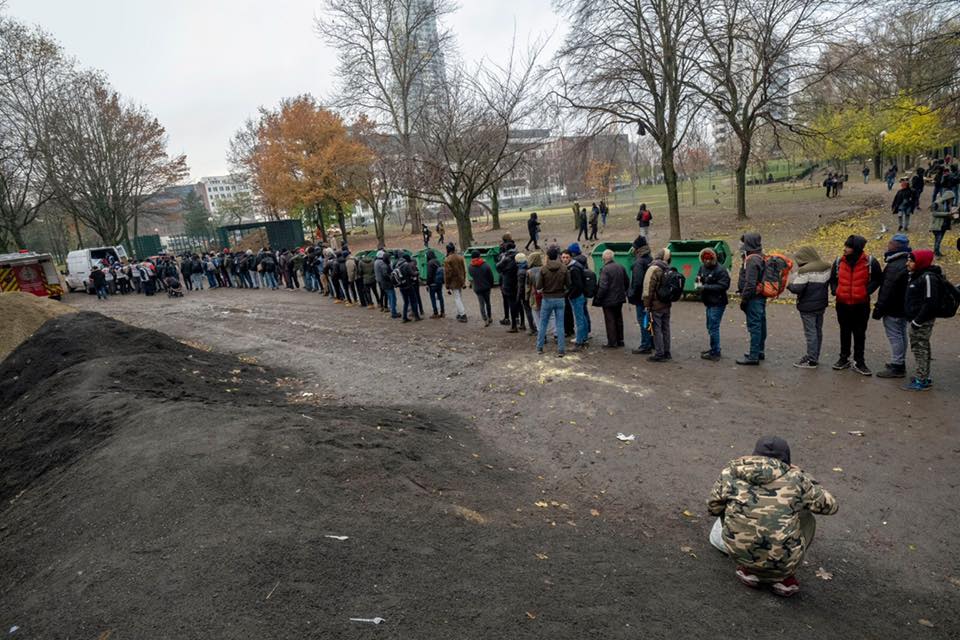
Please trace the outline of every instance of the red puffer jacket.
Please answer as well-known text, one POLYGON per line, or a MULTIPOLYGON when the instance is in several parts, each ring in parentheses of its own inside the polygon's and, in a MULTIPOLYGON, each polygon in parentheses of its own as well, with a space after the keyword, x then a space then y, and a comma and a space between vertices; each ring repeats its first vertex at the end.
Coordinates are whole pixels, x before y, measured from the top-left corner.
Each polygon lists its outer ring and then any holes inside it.
POLYGON ((852 267, 846 259, 840 258, 837 267, 836 302, 842 304, 849 305, 869 303, 870 298, 871 270, 871 258, 864 252, 852 267))

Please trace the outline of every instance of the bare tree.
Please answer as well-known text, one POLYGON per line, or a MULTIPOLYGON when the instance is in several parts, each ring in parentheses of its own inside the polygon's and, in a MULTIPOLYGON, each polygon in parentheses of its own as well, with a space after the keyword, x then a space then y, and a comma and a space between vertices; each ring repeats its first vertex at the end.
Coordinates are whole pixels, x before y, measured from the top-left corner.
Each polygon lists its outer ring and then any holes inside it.
POLYGON ((671 238, 679 239, 681 234, 675 153, 700 106, 701 98, 690 87, 696 71, 693 63, 698 40, 689 0, 556 0, 556 5, 574 25, 558 55, 563 83, 561 98, 569 106, 587 115, 587 127, 595 132, 617 124, 637 125, 640 135, 650 134, 660 148, 660 162, 667 191, 671 238))
POLYGON ((404 168, 404 151, 396 135, 379 133, 375 124, 362 117, 351 126, 351 133, 372 151, 372 158, 368 165, 355 177, 361 202, 368 207, 373 215, 375 233, 380 244, 385 244, 385 222, 391 211, 391 207, 395 197, 403 192, 403 187, 406 183, 406 172, 404 168))
POLYGON ((693 59, 699 74, 690 80, 690 86, 699 92, 726 124, 738 144, 738 154, 735 166, 737 219, 746 219, 746 176, 756 132, 763 123, 789 126, 793 121, 791 110, 792 97, 819 83, 849 60, 851 54, 838 57, 833 64, 824 65, 821 53, 829 43, 838 41, 844 25, 850 26, 854 4, 839 0, 691 0, 704 50, 693 59))
POLYGON ((316 29, 321 38, 336 51, 339 58, 339 87, 337 105, 355 113, 365 113, 388 126, 399 141, 403 152, 408 214, 412 232, 418 232, 420 223, 414 165, 415 132, 444 83, 444 58, 452 40, 451 31, 438 29, 438 21, 454 9, 451 0, 325 0, 322 14, 316 21, 316 29))
POLYGON ((42 207, 52 198, 53 194, 39 147, 46 123, 46 112, 53 88, 69 69, 69 64, 64 60, 59 47, 45 34, 37 30, 32 30, 10 20, 0 18, 0 227, 19 249, 25 247, 24 228, 36 219, 42 207))
POLYGON ((59 205, 95 231, 105 243, 130 245, 130 226, 136 236, 139 213, 144 203, 164 189, 175 184, 188 175, 185 155, 169 157, 166 150, 167 137, 164 128, 144 108, 126 102, 96 74, 84 73, 76 76, 60 93, 42 146, 48 173, 59 205))
POLYGON ((533 47, 521 62, 511 54, 505 67, 486 65, 469 74, 462 68, 455 69, 432 109, 425 116, 417 139, 420 146, 415 158, 422 199, 446 207, 457 222, 460 246, 464 249, 473 243, 471 212, 480 195, 490 192, 505 177, 509 175, 519 166, 526 154, 539 146, 541 142, 512 139, 511 132, 537 118, 539 106, 539 84, 536 72, 537 47, 533 47))

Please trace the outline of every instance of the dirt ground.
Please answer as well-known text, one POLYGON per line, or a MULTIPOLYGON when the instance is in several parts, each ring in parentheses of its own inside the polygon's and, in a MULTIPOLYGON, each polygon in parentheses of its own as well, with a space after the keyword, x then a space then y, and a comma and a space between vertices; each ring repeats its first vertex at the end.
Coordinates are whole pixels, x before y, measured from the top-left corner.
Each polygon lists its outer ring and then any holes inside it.
MULTIPOLYGON (((724 360, 714 364, 698 359, 707 342, 701 304, 681 302, 673 310, 674 362, 656 365, 624 351, 537 357, 531 337, 479 325, 476 301, 467 291, 469 324, 446 319, 401 324, 375 311, 342 307, 307 292, 214 290, 179 299, 69 295, 66 301, 90 312, 54 319, 0 366, 0 629, 27 638, 279 637, 284 638, 736 638, 752 635, 824 638, 956 638, 960 633, 960 561, 952 548, 960 518, 957 496, 960 329, 956 320, 938 322, 933 337, 935 390, 921 395, 900 391, 899 382, 789 366, 803 351, 800 320, 791 304, 770 304, 767 361, 759 368, 737 368, 732 360, 747 344, 742 314, 731 304, 723 325, 724 360), (799 575, 803 591, 789 601, 741 587, 728 560, 709 545, 705 499, 722 466, 767 433, 787 438, 795 461, 822 482, 841 503, 838 515, 818 518, 817 536, 799 575), (349 621, 380 616, 381 626, 349 621), (632 443, 619 442, 617 432, 636 435, 632 443)), ((879 369, 888 354, 880 323, 870 323, 867 364, 879 369)), ((832 361, 838 349, 837 328, 828 314, 823 361, 832 361)), ((774 214, 754 217, 781 246, 774 214)), ((634 347, 640 333, 627 308, 627 344, 634 347)), ((603 342, 603 320, 593 311, 594 344, 603 342)), ((826 221, 848 216, 837 203, 826 221)))

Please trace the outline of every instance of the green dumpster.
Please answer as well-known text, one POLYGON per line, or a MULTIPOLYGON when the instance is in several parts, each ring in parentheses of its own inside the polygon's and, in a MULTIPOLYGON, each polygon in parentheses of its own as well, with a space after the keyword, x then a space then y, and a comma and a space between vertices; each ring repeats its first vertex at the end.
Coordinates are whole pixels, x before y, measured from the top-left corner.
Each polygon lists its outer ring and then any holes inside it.
POLYGON ((718 262, 730 270, 732 266, 732 252, 728 242, 721 240, 711 239, 713 240, 694 240, 672 241, 666 246, 671 254, 671 265, 678 269, 685 277, 684 293, 694 293, 696 289, 696 276, 699 270, 700 262, 699 256, 701 249, 712 248, 717 254, 718 262))
POLYGON ((439 249, 431 248, 424 248, 415 254, 415 258, 421 280, 426 283, 427 279, 427 264, 429 260, 429 254, 432 253, 436 255, 438 259, 442 262, 443 255, 439 249))
POLYGON ((469 268, 472 252, 476 250, 480 252, 480 257, 491 267, 493 274, 493 279, 494 285, 499 285, 500 275, 496 268, 496 264, 500 253, 499 245, 493 245, 489 246, 473 246, 466 249, 464 253, 464 257, 467 264, 468 280, 473 281, 469 274, 469 268))
POLYGON ((602 255, 608 249, 614 251, 614 261, 624 267, 627 271, 628 279, 632 276, 632 268, 635 258, 632 250, 634 246, 629 242, 606 242, 596 245, 591 253, 595 273, 599 274, 603 266, 602 255))

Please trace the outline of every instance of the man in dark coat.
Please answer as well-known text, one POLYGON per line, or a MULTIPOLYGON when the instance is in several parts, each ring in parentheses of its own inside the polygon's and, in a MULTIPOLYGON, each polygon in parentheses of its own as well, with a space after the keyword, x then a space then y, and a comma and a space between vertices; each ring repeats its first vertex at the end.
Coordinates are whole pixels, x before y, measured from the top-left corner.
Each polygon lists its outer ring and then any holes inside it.
POLYGON ((504 250, 497 263, 496 268, 500 275, 500 283, 501 293, 507 307, 510 328, 509 333, 518 333, 518 322, 520 314, 520 308, 518 296, 518 266, 516 260, 516 250, 513 242, 504 244, 504 250))
POLYGON ((904 306, 909 276, 907 263, 911 250, 908 237, 903 234, 896 234, 888 243, 884 256, 884 264, 881 282, 872 314, 872 319, 881 320, 891 349, 891 361, 885 365, 885 369, 877 373, 877 378, 904 378, 906 374, 905 359, 908 345, 907 322, 904 306))
POLYGON ((728 296, 727 292, 731 283, 729 272, 718 260, 716 252, 711 248, 704 248, 699 254, 701 265, 696 280, 696 286, 705 307, 706 325, 709 336, 710 346, 708 350, 701 352, 701 358, 714 361, 721 359, 720 334, 720 328, 725 309, 728 303, 728 296))
POLYGON ((648 310, 644 307, 643 298, 643 283, 646 272, 652 262, 651 252, 645 235, 640 234, 633 243, 633 251, 635 259, 632 267, 630 285, 627 295, 628 301, 635 305, 637 322, 640 328, 640 345, 631 351, 635 354, 650 354, 653 349, 653 340, 650 328, 650 318, 648 310))
POLYGON ((614 261, 614 252, 608 249, 603 252, 602 257, 604 265, 599 275, 597 291, 592 304, 603 309, 607 342, 603 347, 607 349, 619 348, 624 346, 624 330, 622 308, 626 300, 626 295, 629 279, 626 269, 621 265, 614 261))
POLYGON ((539 251, 540 247, 538 241, 541 225, 538 219, 538 215, 536 212, 532 212, 527 222, 527 225, 529 238, 528 242, 525 246, 525 250, 529 251, 531 243, 533 244, 535 249, 539 251))

